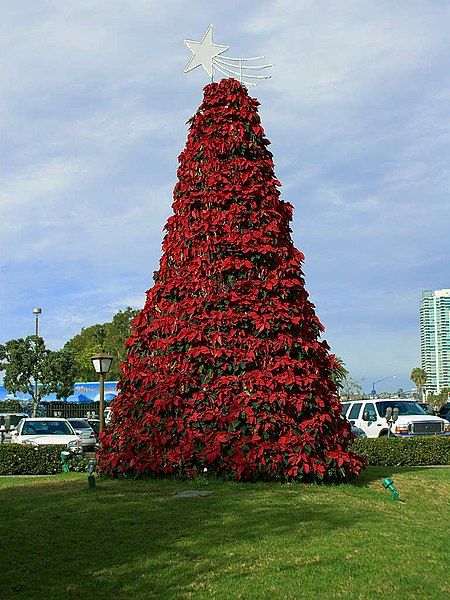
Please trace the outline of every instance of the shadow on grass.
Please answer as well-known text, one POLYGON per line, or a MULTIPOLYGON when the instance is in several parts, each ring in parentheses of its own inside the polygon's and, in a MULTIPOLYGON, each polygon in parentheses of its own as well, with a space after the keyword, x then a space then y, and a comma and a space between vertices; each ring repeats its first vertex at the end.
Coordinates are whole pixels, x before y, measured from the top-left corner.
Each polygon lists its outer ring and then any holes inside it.
POLYGON ((8 598, 29 598, 31 588, 33 598, 109 598, 113 597, 156 598, 186 597, 199 591, 198 582, 207 580, 211 573, 216 578, 247 578, 252 569, 263 569, 262 563, 249 565, 249 556, 262 556, 275 544, 281 555, 287 547, 291 549, 329 532, 354 526, 365 515, 356 508, 346 515, 331 499, 317 505, 308 498, 294 497, 279 486, 227 486, 216 488, 211 496, 194 499, 173 499, 174 483, 161 487, 160 482, 100 481, 96 489, 88 490, 85 481, 75 481, 1 489, 0 514, 7 531, 11 531, 13 541, 0 550, 2 568, 1 579, 4 596, 8 598))

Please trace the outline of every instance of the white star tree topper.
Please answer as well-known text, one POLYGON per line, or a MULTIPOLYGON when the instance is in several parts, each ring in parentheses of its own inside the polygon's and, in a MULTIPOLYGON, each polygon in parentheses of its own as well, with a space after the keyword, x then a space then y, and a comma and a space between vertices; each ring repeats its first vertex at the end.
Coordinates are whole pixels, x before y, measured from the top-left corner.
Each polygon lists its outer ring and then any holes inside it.
POLYGON ((272 67, 274 63, 259 65, 254 65, 248 66, 246 62, 259 60, 266 58, 263 56, 248 58, 234 58, 220 56, 229 49, 229 46, 216 44, 213 41, 213 25, 209 25, 201 40, 202 41, 183 40, 193 55, 183 71, 186 73, 202 65, 213 82, 215 69, 227 77, 238 78, 240 82, 249 85, 256 85, 255 80, 261 80, 270 78, 270 75, 253 75, 254 70, 260 70, 272 67))
POLYGON ((199 66, 202 66, 211 78, 213 78, 213 59, 229 49, 229 46, 214 44, 213 41, 213 26, 210 25, 203 36, 202 40, 198 42, 190 40, 184 40, 185 43, 192 52, 194 54, 184 70, 185 74, 199 66))

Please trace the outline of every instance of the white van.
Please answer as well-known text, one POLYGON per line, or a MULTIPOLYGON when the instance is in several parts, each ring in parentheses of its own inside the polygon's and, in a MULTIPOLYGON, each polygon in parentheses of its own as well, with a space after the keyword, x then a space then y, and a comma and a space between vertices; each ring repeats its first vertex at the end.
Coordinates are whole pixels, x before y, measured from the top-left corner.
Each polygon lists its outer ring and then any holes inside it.
POLYGON ((408 437, 429 435, 450 435, 450 422, 438 417, 427 414, 423 408, 414 401, 407 399, 390 399, 358 400, 342 403, 342 415, 353 425, 363 430, 368 438, 387 436, 389 428, 386 418, 387 408, 398 409, 398 419, 392 424, 391 435, 398 437, 408 437))
POLYGON ((108 407, 104 409, 104 414, 105 424, 109 424, 111 420, 111 409, 112 408, 108 407))

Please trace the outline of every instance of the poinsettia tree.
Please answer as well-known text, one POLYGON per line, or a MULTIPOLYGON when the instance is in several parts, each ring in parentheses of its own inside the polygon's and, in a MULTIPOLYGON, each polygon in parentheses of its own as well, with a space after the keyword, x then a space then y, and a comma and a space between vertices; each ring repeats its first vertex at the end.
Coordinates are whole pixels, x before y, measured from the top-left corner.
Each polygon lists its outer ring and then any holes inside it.
POLYGON ((333 373, 335 360, 321 334, 323 328, 308 297, 301 268, 304 255, 294 247, 290 234, 292 206, 281 199, 273 161, 257 110, 258 103, 237 80, 227 79, 205 86, 203 102, 192 119, 186 147, 179 158, 178 181, 174 190, 173 213, 167 221, 161 261, 143 309, 133 323, 117 398, 112 403, 112 423, 103 436, 99 459, 100 469, 113 475, 124 473, 157 473, 191 476, 204 471, 235 480, 339 480, 357 475, 365 463, 347 449, 352 437, 348 423, 342 419, 333 373))

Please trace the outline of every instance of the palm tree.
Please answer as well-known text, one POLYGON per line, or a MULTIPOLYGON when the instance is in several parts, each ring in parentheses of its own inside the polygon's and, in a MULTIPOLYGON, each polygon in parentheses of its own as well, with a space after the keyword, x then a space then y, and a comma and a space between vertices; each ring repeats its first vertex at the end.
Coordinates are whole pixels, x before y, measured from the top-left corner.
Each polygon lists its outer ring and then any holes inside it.
POLYGON ((331 377, 337 386, 340 391, 344 386, 344 381, 348 378, 350 374, 346 367, 346 366, 342 358, 334 354, 334 366, 331 373, 331 377))
POLYGON ((418 391, 419 400, 423 402, 423 388, 427 380, 427 374, 425 370, 419 367, 415 367, 411 372, 410 378, 416 386, 418 391))

